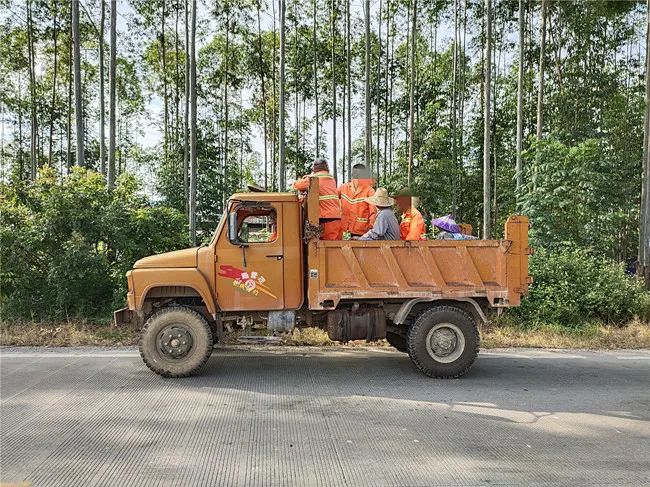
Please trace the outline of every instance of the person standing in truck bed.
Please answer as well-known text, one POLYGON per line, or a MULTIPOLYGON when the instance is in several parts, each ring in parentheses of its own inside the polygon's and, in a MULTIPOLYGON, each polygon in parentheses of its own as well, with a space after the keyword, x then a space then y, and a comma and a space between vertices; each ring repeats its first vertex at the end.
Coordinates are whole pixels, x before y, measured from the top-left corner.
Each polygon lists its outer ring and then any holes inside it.
POLYGON ((341 198, 342 218, 342 232, 349 232, 352 238, 359 237, 372 228, 377 212, 377 208, 366 201, 366 198, 373 196, 376 193, 372 186, 372 180, 368 171, 364 164, 359 163, 352 166, 352 180, 339 186, 339 193, 341 198))
POLYGON ((404 188, 398 192, 395 196, 398 206, 401 212, 400 235, 401 240, 426 240, 426 227, 424 219, 422 215, 417 209, 413 203, 413 194, 409 188, 404 188))
POLYGON ((358 239, 360 240, 400 240, 400 228, 396 217, 392 209, 394 203, 394 199, 389 197, 386 188, 378 188, 373 196, 366 198, 367 202, 377 207, 378 211, 373 227, 367 232, 358 239))
POLYGON ((303 192, 308 190, 311 178, 319 178, 319 222, 322 228, 321 240, 342 240, 341 219, 342 215, 340 201, 334 177, 329 172, 329 167, 327 161, 323 159, 317 159, 313 162, 312 169, 312 173, 298 180, 293 183, 293 189, 303 192))

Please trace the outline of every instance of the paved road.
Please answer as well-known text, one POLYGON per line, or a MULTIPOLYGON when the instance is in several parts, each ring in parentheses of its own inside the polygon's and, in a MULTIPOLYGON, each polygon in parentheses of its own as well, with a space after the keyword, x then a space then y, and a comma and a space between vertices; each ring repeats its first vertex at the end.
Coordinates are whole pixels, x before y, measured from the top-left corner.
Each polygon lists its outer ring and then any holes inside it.
POLYGON ((650 351, 603 352, 483 351, 465 379, 446 381, 430 379, 416 371, 404 354, 386 350, 257 349, 216 350, 199 377, 166 380, 148 371, 134 350, 78 349, 5 349, 0 352, 1 384, 1 432, 0 481, 69 486, 106 485, 132 486, 177 485, 353 485, 460 485, 464 486, 525 485, 650 485, 650 351))

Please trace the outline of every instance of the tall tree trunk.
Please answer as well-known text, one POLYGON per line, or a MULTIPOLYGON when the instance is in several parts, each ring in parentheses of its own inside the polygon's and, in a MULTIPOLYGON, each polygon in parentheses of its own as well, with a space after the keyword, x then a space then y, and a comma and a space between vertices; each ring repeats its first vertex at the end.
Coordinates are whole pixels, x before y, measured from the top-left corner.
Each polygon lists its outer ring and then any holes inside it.
POLYGON ((642 154, 643 162, 640 221, 639 230, 638 273, 644 280, 646 288, 650 288, 650 0, 647 0, 646 5, 647 10, 646 15, 646 53, 645 66, 645 106, 644 129, 644 145, 642 154))
POLYGON ((3 102, 0 106, 0 177, 4 182, 5 174, 5 163, 4 140, 5 116, 5 105, 3 102))
POLYGON ((243 140, 244 142, 243 133, 243 92, 240 88, 239 93, 240 94, 239 101, 239 121, 238 125, 239 145, 239 186, 242 190, 243 188, 243 140))
POLYGON ((84 154, 84 134, 83 117, 82 100, 81 77, 81 63, 79 17, 79 1, 72 1, 73 23, 73 30, 74 54, 73 58, 74 64, 74 82, 75 104, 76 138, 76 158, 75 165, 85 167, 84 154))
POLYGON ((110 45, 109 74, 109 145, 107 175, 107 183, 109 188, 113 187, 115 179, 116 159, 115 161, 116 143, 116 57, 117 47, 116 36, 117 14, 117 0, 111 0, 110 25, 109 29, 110 45))
POLYGON ((277 37, 276 32, 276 4, 275 0, 272 0, 273 20, 273 35, 272 58, 272 96, 273 100, 271 116, 271 157, 272 161, 271 166, 271 186, 273 190, 277 189, 276 183, 277 181, 277 122, 277 109, 276 109, 278 101, 277 94, 278 88, 276 84, 277 82, 276 58, 277 54, 277 48, 276 41, 277 37))
POLYGON ((223 97, 224 103, 224 141, 222 167, 222 209, 225 208, 227 200, 228 176, 228 170, 230 149, 229 144, 229 96, 228 92, 229 84, 230 31, 230 8, 226 2, 227 13, 226 16, 226 27, 225 34, 224 87, 223 97))
POLYGON ((538 72, 539 80, 538 86, 537 109, 536 136, 537 142, 541 141, 543 133, 543 113, 544 91, 545 59, 546 37, 546 31, 547 9, 546 0, 541 0, 540 41, 539 74, 538 72))
MULTIPOLYGON (((394 105, 393 101, 394 79, 394 65, 395 33, 391 32, 390 63, 389 64, 390 79, 389 96, 389 151, 389 175, 392 176, 393 170, 394 144, 394 134, 393 111, 394 105)), ((393 32, 395 28, 395 19, 393 16, 393 32)))
POLYGON ((414 122, 415 104, 415 86, 416 80, 415 76, 416 50, 417 39, 416 35, 417 5, 417 0, 412 0, 411 27, 410 65, 409 106, 409 135, 407 181, 410 186, 412 179, 412 175, 414 155, 414 150, 415 128, 414 122))
POLYGON ((319 108, 318 83, 318 71, 317 67, 318 59, 317 32, 317 0, 313 0, 313 10, 312 41, 313 63, 313 80, 314 86, 315 108, 315 128, 316 158, 320 158, 320 131, 319 108))
POLYGON ((189 139, 189 116, 190 94, 190 56, 189 31, 190 33, 188 0, 184 0, 185 43, 184 84, 184 112, 183 135, 183 180, 184 202, 185 214, 189 216, 189 160, 190 156, 189 139))
POLYGON ((54 127, 54 117, 56 102, 57 76, 58 72, 58 50, 57 46, 58 26, 57 22, 58 6, 58 0, 53 0, 53 7, 54 10, 53 15, 53 79, 50 112, 49 137, 48 140, 48 164, 52 167, 53 159, 53 149, 54 127))
POLYGON ((104 51, 105 10, 105 0, 100 0, 101 8, 99 35, 99 120, 99 135, 100 139, 99 148, 100 168, 101 174, 106 175, 105 132, 105 100, 104 96, 105 88, 105 74, 104 51))
POLYGON ((522 173, 523 167, 522 162, 523 140, 523 118, 524 64, 524 55, 525 50, 524 41, 524 4, 523 0, 519 0, 519 17, 518 21, 519 35, 519 50, 518 71, 517 94, 517 105, 516 148, 516 196, 518 203, 517 207, 519 208, 522 188, 523 184, 523 177, 522 173))
POLYGON ((491 0, 485 0, 485 38, 484 61, 484 104, 483 108, 484 112, 483 117, 484 130, 483 145, 483 239, 489 239, 491 235, 491 215, 490 202, 491 191, 490 166, 490 141, 491 119, 490 115, 491 99, 491 72, 492 16, 492 5, 491 0))
MULTIPOLYGON (((347 142, 348 164, 348 174, 351 179, 352 159, 352 148, 351 115, 352 106, 351 87, 351 23, 350 0, 346 0, 346 86, 348 103, 347 104, 347 142)), ((345 111, 343 115, 345 117, 345 111)))
POLYGON ((258 0, 257 5, 257 16, 258 38, 260 85, 261 89, 263 110, 263 128, 264 150, 264 189, 268 192, 268 143, 267 120, 267 103, 264 68, 263 51, 261 28, 260 3, 258 0))
POLYGON ((280 71, 279 90, 279 164, 278 172, 279 186, 280 191, 284 191, 286 188, 285 150, 286 137, 285 134, 285 48, 286 36, 285 27, 286 5, 285 0, 280 0, 280 58, 279 67, 280 71))
POLYGON ((38 137, 36 89, 35 70, 35 60, 34 41, 31 0, 27 0, 27 21, 28 55, 30 86, 30 114, 31 118, 30 122, 31 128, 30 155, 31 179, 35 181, 38 168, 38 156, 37 151, 38 137))
MULTIPOLYGON (((176 154, 178 150, 179 142, 180 110, 180 86, 179 49, 179 32, 178 28, 179 18, 179 7, 177 3, 175 6, 175 22, 174 51, 175 49, 174 60, 175 75, 174 82, 174 109, 173 107, 174 121, 173 133, 174 139, 174 153, 176 154)), ((176 169, 175 174, 178 167, 176 163, 175 165, 176 169)))
MULTIPOLYGON (((300 140, 300 112, 299 105, 300 107, 299 94, 299 75, 297 66, 294 66, 293 74, 295 87, 294 92, 295 129, 295 158, 294 167, 297 167, 299 159, 299 154, 300 150, 299 146, 300 140)), ((294 21, 294 59, 298 59, 298 27, 297 4, 297 0, 293 0, 292 6, 294 21)))
POLYGON ((461 79, 460 84, 459 98, 460 102, 460 109, 458 126, 459 138, 457 148, 459 156, 458 203, 458 214, 455 216, 462 222, 464 203, 464 186, 463 182, 465 149, 464 140, 464 122, 465 108, 466 86, 466 71, 465 67, 466 51, 467 12, 467 0, 463 0, 463 29, 460 59, 462 61, 460 75, 461 79))
POLYGON ((166 41, 165 34, 166 12, 166 1, 162 1, 161 21, 160 50, 161 54, 162 70, 163 94, 163 163, 166 168, 168 161, 169 137, 168 125, 169 127, 168 112, 168 96, 167 77, 166 54, 166 41))
MULTIPOLYGON (((389 86, 389 78, 390 60, 389 56, 390 52, 391 14, 391 4, 390 0, 387 0, 386 17, 386 35, 385 50, 386 54, 384 72, 384 83, 385 87, 384 92, 384 112, 383 135, 383 163, 384 181, 386 178, 388 155, 388 112, 389 108, 388 104, 389 86)), ((380 186, 380 178, 378 174, 377 179, 377 185, 380 186)), ((379 126, 377 128, 379 131, 379 126)))
POLYGON ((337 110, 336 87, 336 72, 335 68, 336 62, 335 54, 336 38, 336 0, 331 0, 331 66, 332 100, 332 174, 336 182, 337 179, 337 135, 336 130, 337 110))
POLYGON ((372 146, 371 137, 372 135, 371 128, 372 130, 370 95, 370 72, 371 68, 370 63, 370 0, 365 0, 364 5, 365 40, 365 84, 364 88, 365 96, 365 135, 364 156, 365 164, 368 169, 372 169, 372 146))
POLYGON ((346 182, 346 173, 351 173, 348 170, 349 161, 346 159, 347 155, 346 136, 346 87, 344 82, 342 89, 342 118, 341 116, 342 124, 342 182, 346 182))
POLYGON ((72 107, 73 79, 73 45, 72 22, 72 7, 70 10, 68 45, 68 85, 67 108, 67 128, 66 126, 67 150, 66 159, 67 171, 69 172, 72 166, 72 107))
POLYGON ((19 168, 19 179, 22 180, 25 175, 24 161, 23 156, 23 119, 22 115, 23 111, 22 108, 23 104, 22 91, 22 77, 19 71, 18 76, 18 105, 17 109, 18 125, 18 152, 17 156, 19 168))
POLYGON ((197 182, 197 104, 196 81, 196 36, 197 4, 196 0, 192 0, 191 17, 190 42, 190 129, 190 177, 189 212, 189 238, 192 246, 196 246, 196 204, 197 182))
POLYGON ((452 215, 457 218, 458 169, 457 144, 457 110, 458 54, 459 32, 458 10, 459 10, 458 0, 454 0, 454 38, 452 54, 452 78, 450 123, 452 138, 451 144, 452 150, 453 169, 452 176, 452 215))
POLYGON ((382 43, 381 31, 382 25, 383 1, 379 0, 378 27, 378 33, 377 37, 378 43, 377 68, 377 79, 376 83, 377 87, 376 100, 376 156, 376 169, 377 178, 379 181, 381 174, 381 159, 382 155, 380 149, 380 119, 381 93, 379 88, 381 81, 381 65, 382 43))

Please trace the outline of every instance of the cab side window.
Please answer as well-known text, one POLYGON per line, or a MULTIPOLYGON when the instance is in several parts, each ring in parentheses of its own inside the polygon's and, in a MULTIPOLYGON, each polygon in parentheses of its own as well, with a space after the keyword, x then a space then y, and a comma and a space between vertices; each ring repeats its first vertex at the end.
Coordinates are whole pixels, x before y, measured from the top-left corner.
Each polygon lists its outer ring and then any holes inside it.
POLYGON ((276 210, 270 209, 263 213, 259 213, 243 215, 243 219, 239 225, 238 234, 239 241, 245 243, 269 243, 277 240, 277 223, 276 210))

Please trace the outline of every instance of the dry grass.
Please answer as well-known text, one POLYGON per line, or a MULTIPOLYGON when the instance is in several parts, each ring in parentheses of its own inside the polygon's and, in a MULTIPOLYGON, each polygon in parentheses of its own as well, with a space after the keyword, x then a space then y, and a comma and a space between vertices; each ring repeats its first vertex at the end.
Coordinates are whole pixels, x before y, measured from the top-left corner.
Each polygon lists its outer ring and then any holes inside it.
POLYGON ((294 329, 293 333, 285 339, 284 345, 303 346, 329 346, 337 343, 331 340, 325 331, 319 328, 304 328, 302 329, 294 329))
POLYGON ((481 330, 481 346, 488 348, 506 348, 513 347, 546 348, 617 349, 631 349, 650 348, 650 324, 635 320, 624 326, 610 326, 594 324, 579 330, 570 330, 562 328, 549 326, 543 326, 536 329, 527 329, 514 325, 488 325, 481 330))
MULTIPOLYGON (((518 347, 539 348, 628 349, 650 348, 650 324, 635 320, 627 325, 619 327, 599 325, 595 324, 579 330, 569 330, 562 328, 547 326, 542 326, 536 329, 527 329, 512 323, 489 324, 481 329, 481 345, 486 348, 501 348, 518 347)), ((81 346, 85 345, 106 346, 132 345, 137 343, 138 331, 126 328, 116 328, 110 325, 88 323, 79 321, 59 324, 19 323, 0 323, 0 346, 81 346)), ((325 331, 318 328, 296 329, 282 344, 294 346, 313 346, 324 347, 338 344, 330 339, 325 331)), ((382 340, 370 344, 362 340, 349 342, 346 346, 368 346, 391 347, 386 341, 382 340)), ((227 343, 236 343, 236 337, 232 337, 227 343)))
POLYGON ((23 322, 19 323, 0 323, 0 345, 5 346, 81 346, 85 345, 106 346, 116 346, 131 345, 137 343, 138 332, 131 329, 125 328, 119 328, 109 325, 80 322, 72 322, 56 324, 28 323, 23 322))

